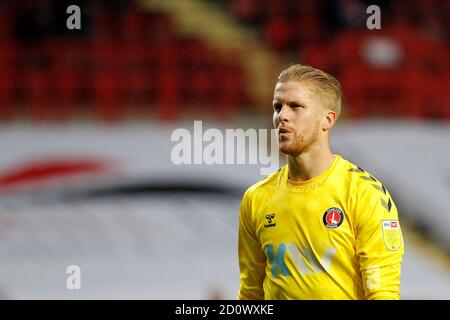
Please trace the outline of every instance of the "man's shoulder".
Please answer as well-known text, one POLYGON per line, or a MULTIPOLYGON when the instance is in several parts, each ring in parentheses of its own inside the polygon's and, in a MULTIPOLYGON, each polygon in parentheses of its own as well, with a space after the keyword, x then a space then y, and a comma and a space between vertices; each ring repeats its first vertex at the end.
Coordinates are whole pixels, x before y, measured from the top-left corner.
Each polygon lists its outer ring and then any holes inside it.
POLYGON ((346 182, 353 191, 357 193, 377 192, 381 191, 385 193, 387 192, 385 187, 380 180, 376 178, 373 174, 350 161, 343 158, 342 172, 346 182))
POLYGON ((268 191, 272 189, 275 185, 279 179, 282 174, 283 174, 287 167, 288 166, 284 166, 278 170, 270 175, 258 181, 252 185, 247 188, 244 195, 246 197, 251 197, 255 195, 256 194, 268 191))

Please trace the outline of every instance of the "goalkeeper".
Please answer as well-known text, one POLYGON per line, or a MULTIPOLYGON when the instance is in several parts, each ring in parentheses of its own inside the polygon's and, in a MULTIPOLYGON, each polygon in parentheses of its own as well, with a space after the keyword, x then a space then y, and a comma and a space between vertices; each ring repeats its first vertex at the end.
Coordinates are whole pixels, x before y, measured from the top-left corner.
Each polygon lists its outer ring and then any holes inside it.
POLYGON ((239 215, 238 255, 240 272, 240 286, 237 299, 399 299, 401 266, 404 246, 396 207, 386 187, 369 173, 340 156, 331 152, 329 145, 329 134, 339 115, 341 107, 341 90, 338 80, 326 73, 308 66, 294 65, 280 73, 275 86, 273 101, 273 123, 278 132, 279 148, 287 157, 287 164, 277 172, 248 188, 242 199, 239 215))

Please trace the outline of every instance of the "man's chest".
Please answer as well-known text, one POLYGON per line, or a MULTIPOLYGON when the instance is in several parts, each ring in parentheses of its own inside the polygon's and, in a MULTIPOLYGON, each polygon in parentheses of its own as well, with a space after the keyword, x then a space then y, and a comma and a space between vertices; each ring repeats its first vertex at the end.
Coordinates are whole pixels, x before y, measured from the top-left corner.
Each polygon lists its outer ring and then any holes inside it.
POLYGON ((347 199, 337 196, 330 192, 326 193, 293 193, 280 195, 275 193, 268 199, 264 203, 260 203, 254 213, 256 225, 256 234, 264 248, 267 244, 295 243, 302 247, 309 247, 320 244, 320 246, 334 246, 353 241, 354 237, 353 227, 349 217, 349 207, 347 203, 347 199))

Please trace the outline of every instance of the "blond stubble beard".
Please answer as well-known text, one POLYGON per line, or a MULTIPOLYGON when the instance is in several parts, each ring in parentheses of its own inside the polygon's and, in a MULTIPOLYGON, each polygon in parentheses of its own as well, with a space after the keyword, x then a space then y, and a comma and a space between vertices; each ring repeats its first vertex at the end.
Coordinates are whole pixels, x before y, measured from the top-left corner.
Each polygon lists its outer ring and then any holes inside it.
POLYGON ((280 151, 286 155, 297 156, 306 152, 319 140, 319 133, 320 129, 318 123, 312 132, 309 136, 301 135, 297 135, 294 137, 294 141, 287 143, 283 141, 284 146, 280 145, 280 151))

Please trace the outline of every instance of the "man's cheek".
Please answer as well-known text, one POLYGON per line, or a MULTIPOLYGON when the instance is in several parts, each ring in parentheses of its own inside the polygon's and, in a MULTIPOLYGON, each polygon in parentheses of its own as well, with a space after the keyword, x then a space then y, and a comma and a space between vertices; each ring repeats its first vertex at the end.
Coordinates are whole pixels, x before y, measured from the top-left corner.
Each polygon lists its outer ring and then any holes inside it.
POLYGON ((274 128, 277 128, 279 123, 278 117, 276 113, 274 113, 273 116, 273 122, 274 128))

